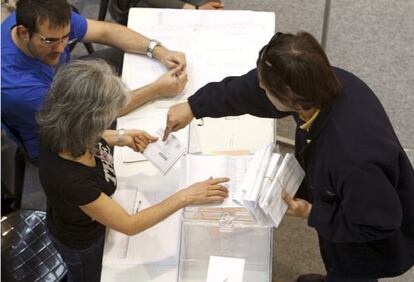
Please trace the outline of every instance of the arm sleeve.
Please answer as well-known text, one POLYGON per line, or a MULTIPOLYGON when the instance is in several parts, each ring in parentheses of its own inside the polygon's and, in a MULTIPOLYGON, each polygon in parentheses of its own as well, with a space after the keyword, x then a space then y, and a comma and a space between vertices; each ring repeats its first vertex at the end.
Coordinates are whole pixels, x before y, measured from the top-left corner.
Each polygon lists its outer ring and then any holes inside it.
POLYGON ((71 24, 70 39, 74 39, 75 38, 79 41, 81 41, 84 37, 87 31, 87 23, 86 19, 82 16, 73 12, 72 11, 71 18, 71 24))
POLYGON ((185 2, 180 0, 148 0, 148 4, 149 3, 151 7, 160 8, 169 8, 180 9, 184 7, 185 2))
POLYGON ((33 159, 38 157, 38 125, 36 119, 36 114, 43 104, 44 98, 48 90, 50 88, 39 80, 30 78, 19 84, 19 87, 16 87, 15 91, 11 91, 7 96, 2 94, 2 101, 3 105, 7 103, 7 107, 2 109, 2 116, 10 126, 14 128, 18 133, 18 138, 22 140, 23 144, 22 144, 29 155, 29 157, 33 159))
POLYGON ((102 192, 97 186, 97 185, 93 179, 87 179, 83 178, 73 183, 72 189, 65 190, 65 195, 63 195, 67 200, 69 202, 74 205, 79 206, 88 204, 94 201, 99 197, 102 192))
POLYGON ((193 113, 196 118, 208 117, 239 116, 237 115, 249 114, 260 117, 275 118, 280 118, 293 114, 291 113, 278 111, 268 99, 263 89, 260 88, 258 83, 257 70, 254 69, 244 75, 236 77, 228 77, 219 82, 209 83, 200 89, 193 95, 189 97, 188 101, 193 113))
POLYGON ((323 216, 330 219, 326 225, 315 226, 320 234, 331 241, 336 242, 364 242, 382 239, 391 235, 397 229, 401 226, 403 214, 398 194, 395 188, 380 167, 374 164, 360 168, 356 168, 343 180, 338 192, 341 199, 338 206, 330 205, 325 206, 323 213, 317 214, 317 213, 312 216, 323 216))

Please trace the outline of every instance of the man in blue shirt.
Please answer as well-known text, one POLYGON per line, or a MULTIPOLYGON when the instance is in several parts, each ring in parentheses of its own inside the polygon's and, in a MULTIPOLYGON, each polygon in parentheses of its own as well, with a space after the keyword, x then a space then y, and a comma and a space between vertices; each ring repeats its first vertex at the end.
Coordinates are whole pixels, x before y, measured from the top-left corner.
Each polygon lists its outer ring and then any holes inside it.
POLYGON ((187 81, 187 76, 185 70, 186 59, 183 53, 171 51, 157 42, 118 24, 97 21, 86 19, 72 12, 68 3, 64 0, 20 0, 17 4, 16 12, 10 15, 1 25, 1 61, 1 85, 2 121, 16 132, 30 158, 38 158, 38 140, 37 125, 35 117, 52 82, 57 68, 70 60, 70 53, 69 44, 76 41, 100 43, 133 53, 146 54, 157 59, 171 69, 155 81, 141 88, 132 91, 130 102, 120 114, 124 114, 149 101, 160 97, 175 96, 182 91, 187 81))

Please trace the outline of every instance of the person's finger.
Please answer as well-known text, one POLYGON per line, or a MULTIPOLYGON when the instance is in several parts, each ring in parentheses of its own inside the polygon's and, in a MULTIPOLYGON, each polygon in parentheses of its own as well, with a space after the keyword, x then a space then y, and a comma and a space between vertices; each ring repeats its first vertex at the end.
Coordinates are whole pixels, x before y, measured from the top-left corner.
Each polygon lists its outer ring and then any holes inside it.
POLYGON ((208 198, 209 202, 212 203, 220 203, 224 201, 225 199, 225 197, 217 196, 212 196, 208 198))
POLYGON ((173 51, 171 57, 173 62, 174 62, 183 66, 183 70, 185 69, 186 65, 186 57, 184 53, 173 51))
POLYGON ((212 6, 217 9, 223 9, 224 8, 224 4, 220 3, 212 3, 212 6))
POLYGON ((145 148, 139 145, 137 147, 137 151, 141 153, 143 153, 145 150, 145 148))
POLYGON ((131 149, 134 149, 132 150, 137 151, 138 150, 136 142, 135 143, 134 141, 130 143, 131 147, 131 149))
POLYGON ((286 202, 288 203, 292 201, 293 200, 291 196, 283 189, 282 192, 282 199, 286 202))
POLYGON ((228 193, 228 188, 222 185, 211 185, 210 184, 209 189, 214 190, 218 190, 228 193))
POLYGON ((143 134, 148 141, 150 143, 154 142, 158 140, 158 137, 154 136, 151 135, 144 131, 143 134))
POLYGON ((143 140, 139 139, 135 141, 135 144, 144 148, 146 148, 147 145, 143 140))
POLYGON ((185 85, 187 82, 188 80, 187 75, 188 74, 184 71, 177 73, 176 79, 176 83, 179 85, 185 85))
POLYGON ((139 136, 135 137, 134 141, 135 139, 135 142, 142 144, 146 145, 144 146, 148 145, 149 141, 144 135, 140 135, 142 136, 137 137, 139 136))
POLYGON ((141 141, 137 142, 135 144, 138 150, 138 152, 142 152, 141 153, 146 150, 147 145, 146 145, 141 141))
POLYGON ((208 190, 207 192, 207 196, 217 196, 228 197, 228 193, 224 191, 218 190, 208 190))
POLYGON ((297 205, 294 199, 284 190, 282 190, 282 198, 288 205, 292 210, 295 210, 297 207, 297 205))
POLYGON ((226 177, 223 177, 219 178, 211 178, 207 179, 207 180, 210 185, 213 185, 221 183, 230 181, 230 178, 226 177))
POLYGON ((185 70, 183 70, 177 73, 177 78, 180 80, 186 79, 188 74, 187 73, 185 70))
POLYGON ((180 65, 178 61, 176 60, 168 60, 167 63, 169 68, 172 69, 173 69, 180 65))
POLYGON ((164 142, 166 141, 169 135, 172 131, 171 127, 167 124, 166 128, 165 128, 162 140, 164 142))
POLYGON ((183 70, 183 65, 177 64, 179 65, 174 66, 171 70, 168 71, 168 74, 171 76, 178 77, 183 70))

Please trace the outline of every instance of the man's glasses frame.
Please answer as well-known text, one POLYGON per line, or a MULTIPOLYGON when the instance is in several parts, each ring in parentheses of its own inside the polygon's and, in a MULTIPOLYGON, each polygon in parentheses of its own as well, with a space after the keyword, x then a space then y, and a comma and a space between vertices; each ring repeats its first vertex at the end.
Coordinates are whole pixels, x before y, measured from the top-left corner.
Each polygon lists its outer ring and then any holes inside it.
POLYGON ((64 36, 60 38, 50 38, 46 37, 39 33, 37 33, 38 35, 46 45, 56 45, 61 42, 64 43, 65 46, 73 43, 78 40, 76 39, 78 38, 73 38, 69 40, 69 37, 70 33, 69 33, 64 36))

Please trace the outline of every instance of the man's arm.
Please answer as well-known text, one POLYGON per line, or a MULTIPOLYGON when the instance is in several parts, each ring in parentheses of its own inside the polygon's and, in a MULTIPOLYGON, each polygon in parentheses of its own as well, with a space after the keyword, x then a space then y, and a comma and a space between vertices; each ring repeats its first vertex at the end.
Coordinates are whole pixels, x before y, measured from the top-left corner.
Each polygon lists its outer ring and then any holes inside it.
MULTIPOLYGON (((161 76, 153 82, 140 88, 131 91, 131 99, 127 106, 121 110, 119 115, 123 115, 152 100, 163 97, 173 97, 182 92, 187 82, 187 75, 185 71, 186 60, 184 53, 169 50, 163 46, 156 46, 152 55, 157 59, 172 70, 161 76)), ((141 54, 145 54, 150 40, 146 37, 124 26, 117 24, 91 20, 87 19, 87 32, 81 41, 99 43, 118 48, 126 52, 141 54)))
MULTIPOLYGON (((114 47, 129 53, 145 54, 150 41, 150 39, 124 26, 118 24, 87 19, 87 31, 82 41, 87 42, 98 43, 114 47)), ((153 54, 155 58, 165 65, 170 68, 176 67, 178 65, 185 65, 186 63, 185 55, 183 53, 169 50, 164 46, 156 46, 153 54)))
POLYGON ((187 73, 183 70, 183 66, 180 65, 175 68, 169 71, 161 76, 155 81, 140 88, 134 90, 130 92, 131 96, 128 105, 120 111, 119 116, 125 115, 133 110, 149 101, 163 97, 172 97, 177 94, 182 92, 188 80, 187 73))

